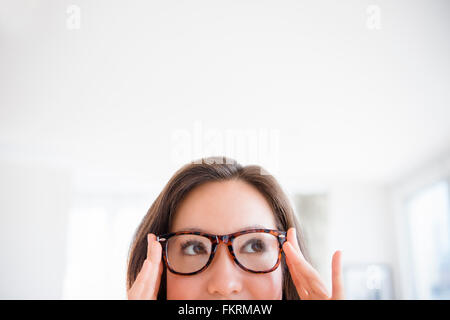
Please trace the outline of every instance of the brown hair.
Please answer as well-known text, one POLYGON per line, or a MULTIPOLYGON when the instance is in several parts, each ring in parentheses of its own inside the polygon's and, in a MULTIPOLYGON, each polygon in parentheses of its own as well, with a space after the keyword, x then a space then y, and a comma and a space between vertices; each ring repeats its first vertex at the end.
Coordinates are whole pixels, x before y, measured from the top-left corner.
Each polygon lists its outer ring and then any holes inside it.
MULTIPOLYGON (((224 157, 210 157, 194 161, 185 165, 176 172, 167 183, 162 191, 153 203, 137 229, 133 238, 128 257, 127 284, 127 290, 132 286, 142 266, 147 254, 147 233, 160 234, 168 233, 179 204, 193 188, 207 182, 237 179, 247 182, 257 188, 263 195, 271 206, 274 214, 277 229, 286 231, 291 227, 295 227, 297 231, 297 238, 299 246, 306 260, 310 261, 304 242, 299 223, 286 195, 274 177, 266 172, 262 167, 255 165, 243 166, 232 159, 224 157)), ((282 261, 283 275, 283 300, 296 300, 300 299, 288 269, 283 255, 282 261)), ((166 268, 164 267, 160 283, 157 300, 166 300, 166 268)))

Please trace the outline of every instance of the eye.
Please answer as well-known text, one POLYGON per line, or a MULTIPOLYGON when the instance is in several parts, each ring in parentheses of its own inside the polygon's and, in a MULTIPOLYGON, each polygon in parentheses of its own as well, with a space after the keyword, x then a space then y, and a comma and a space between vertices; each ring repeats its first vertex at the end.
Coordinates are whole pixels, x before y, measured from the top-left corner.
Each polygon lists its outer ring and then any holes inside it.
POLYGON ((247 253, 259 253, 265 251, 265 246, 263 241, 259 239, 252 239, 248 241, 241 247, 240 252, 247 253))
POLYGON ((181 247, 183 254, 187 255, 191 255, 191 256, 199 254, 205 254, 208 252, 207 251, 203 243, 196 241, 187 241, 181 245, 181 247))

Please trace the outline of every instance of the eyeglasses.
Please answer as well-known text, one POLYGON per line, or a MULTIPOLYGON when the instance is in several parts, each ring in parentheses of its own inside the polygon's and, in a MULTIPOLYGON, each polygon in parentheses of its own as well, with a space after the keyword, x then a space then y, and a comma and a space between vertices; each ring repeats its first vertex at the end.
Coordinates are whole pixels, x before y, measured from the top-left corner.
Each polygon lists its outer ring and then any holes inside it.
POLYGON ((225 235, 215 235, 201 232, 191 231, 181 231, 157 236, 157 240, 162 244, 164 262, 167 268, 173 273, 183 275, 194 275, 206 269, 210 264, 215 254, 218 244, 222 242, 227 245, 229 251, 233 259, 239 267, 246 271, 254 273, 268 273, 276 270, 280 263, 282 252, 282 246, 286 239, 286 231, 273 230, 269 229, 250 229, 225 235))

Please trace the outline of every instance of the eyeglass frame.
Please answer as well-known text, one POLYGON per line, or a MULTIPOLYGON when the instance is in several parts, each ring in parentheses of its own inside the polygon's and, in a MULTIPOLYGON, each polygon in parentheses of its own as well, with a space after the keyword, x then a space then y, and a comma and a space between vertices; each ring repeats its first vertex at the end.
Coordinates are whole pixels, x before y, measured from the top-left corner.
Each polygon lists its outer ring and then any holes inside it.
POLYGON ((244 270, 249 272, 259 274, 270 273, 277 269, 280 263, 283 252, 282 246, 286 240, 287 232, 285 231, 270 229, 265 229, 257 228, 255 229, 249 229, 224 235, 217 235, 196 231, 181 231, 164 234, 156 236, 156 240, 162 244, 164 244, 162 250, 163 259, 166 266, 172 273, 180 275, 194 275, 203 271, 211 264, 217 249, 218 245, 222 242, 226 245, 235 263, 244 270), (247 268, 240 263, 236 257, 232 246, 234 239, 241 235, 250 233, 269 233, 277 238, 279 246, 279 251, 276 264, 271 269, 264 271, 255 271, 247 268), (206 237, 210 240, 212 244, 209 258, 206 264, 199 270, 189 273, 183 273, 173 270, 167 258, 167 251, 168 239, 174 236, 184 234, 197 235, 206 237))

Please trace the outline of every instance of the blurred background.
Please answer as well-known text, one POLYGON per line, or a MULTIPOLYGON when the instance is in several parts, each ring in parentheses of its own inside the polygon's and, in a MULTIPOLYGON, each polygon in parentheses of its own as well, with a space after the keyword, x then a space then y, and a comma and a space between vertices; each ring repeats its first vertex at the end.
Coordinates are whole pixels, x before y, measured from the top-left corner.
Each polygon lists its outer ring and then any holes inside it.
POLYGON ((169 178, 183 164, 202 157, 221 155, 233 157, 242 164, 260 164, 276 177, 290 197, 302 225, 313 262, 330 288, 332 252, 342 249, 346 296, 350 299, 450 299, 450 3, 444 0, 380 1, 297 1, 293 0, 261 1, 105 1, 0 0, 0 299, 124 299, 127 254, 134 231, 169 178))

